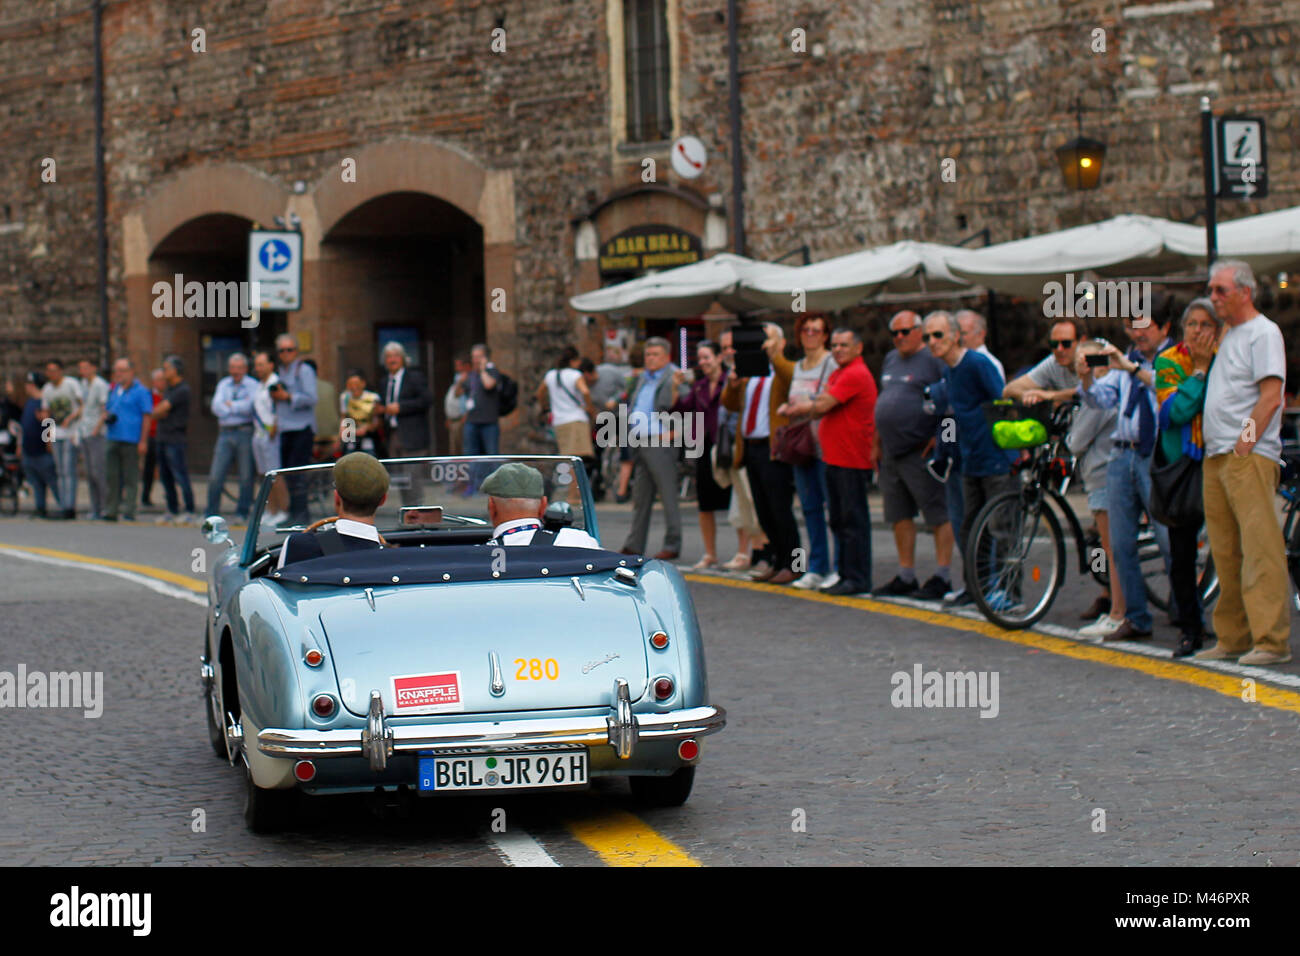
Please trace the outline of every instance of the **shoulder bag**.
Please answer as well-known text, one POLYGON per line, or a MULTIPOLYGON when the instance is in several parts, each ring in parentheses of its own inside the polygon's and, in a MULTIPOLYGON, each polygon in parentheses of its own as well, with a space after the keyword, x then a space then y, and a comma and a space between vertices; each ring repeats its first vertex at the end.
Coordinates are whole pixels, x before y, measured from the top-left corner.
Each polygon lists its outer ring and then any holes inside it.
MULTIPOLYGON (((776 432, 774 449, 772 455, 773 459, 798 467, 806 466, 818 458, 818 451, 812 418, 779 427, 776 432)), ((817 386, 813 393, 814 397, 820 393, 830 367, 830 361, 826 361, 817 386)))
POLYGON ((1152 518, 1169 527, 1197 527, 1204 522, 1203 501, 1202 462, 1185 454, 1174 462, 1157 464, 1158 455, 1153 459, 1150 471, 1151 483, 1150 505, 1152 518))

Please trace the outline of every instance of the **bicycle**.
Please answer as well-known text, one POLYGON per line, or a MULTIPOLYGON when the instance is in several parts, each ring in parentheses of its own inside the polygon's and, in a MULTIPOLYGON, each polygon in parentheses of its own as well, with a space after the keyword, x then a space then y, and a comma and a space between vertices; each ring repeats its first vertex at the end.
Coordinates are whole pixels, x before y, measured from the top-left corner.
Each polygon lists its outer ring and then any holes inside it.
POLYGON ((1300 612, 1300 448, 1290 442, 1283 442, 1284 473, 1277 492, 1287 503, 1283 525, 1283 532, 1288 571, 1292 584, 1292 602, 1296 610, 1300 612))
POLYGON ((1080 575, 1089 574, 1089 554, 1084 533, 1064 494, 1072 477, 1074 462, 1064 443, 1076 406, 1069 402, 1051 410, 993 402, 995 408, 1026 421, 1035 419, 1045 427, 1046 440, 1028 449, 1030 455, 1013 469, 1020 487, 993 497, 980 509, 972 525, 963 556, 967 587, 981 613, 990 621, 1010 630, 1030 627, 1048 612, 1062 585, 1065 572, 1065 543, 1057 511, 1069 526, 1076 543, 1080 575))

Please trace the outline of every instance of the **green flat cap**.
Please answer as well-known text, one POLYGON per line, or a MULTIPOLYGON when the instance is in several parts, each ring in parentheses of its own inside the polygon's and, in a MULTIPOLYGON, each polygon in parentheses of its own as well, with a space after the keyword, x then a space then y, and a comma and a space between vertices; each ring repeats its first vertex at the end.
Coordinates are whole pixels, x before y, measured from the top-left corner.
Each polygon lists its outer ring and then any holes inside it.
POLYGON ((482 482, 481 491, 489 496, 503 498, 541 499, 544 495, 544 484, 541 472, 535 468, 518 462, 503 464, 482 482))
POLYGON ((340 496, 350 504, 364 508, 377 507, 389 489, 389 476, 383 465, 373 456, 364 452, 353 452, 338 459, 333 468, 334 485, 340 496))

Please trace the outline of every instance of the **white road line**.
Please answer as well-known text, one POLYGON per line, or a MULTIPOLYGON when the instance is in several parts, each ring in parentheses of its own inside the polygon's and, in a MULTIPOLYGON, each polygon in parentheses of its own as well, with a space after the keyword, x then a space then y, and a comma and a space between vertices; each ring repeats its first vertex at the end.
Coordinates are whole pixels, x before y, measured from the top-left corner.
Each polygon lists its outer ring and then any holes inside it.
MULTIPOLYGON (((161 595, 178 599, 207 608, 207 600, 180 587, 168 584, 138 573, 120 569, 0 548, 0 555, 76 570, 91 571, 112 575, 144 586, 161 595)), ((520 831, 502 833, 488 833, 485 838, 509 865, 519 867, 558 867, 559 865, 534 838, 520 831)))
POLYGON ((82 571, 89 571, 112 575, 144 586, 159 594, 178 599, 206 608, 207 604, 206 598, 185 590, 180 587, 163 582, 142 574, 121 569, 28 553, 4 548, 0 548, 0 555, 82 571))
POLYGON ((510 831, 503 833, 487 832, 485 837, 502 857, 508 865, 519 867, 558 867, 560 864, 550 856, 536 840, 522 831, 510 831))
MULTIPOLYGON (((1094 640, 1079 636, 1078 631, 1063 626, 1047 623, 1041 623, 1027 629, 1030 633, 1038 633, 1090 645, 1125 651, 1158 659, 1173 660, 1172 651, 1140 642, 1124 641, 1099 643, 1094 640)), ((1185 663, 1238 676, 1243 676, 1287 687, 1300 688, 1300 675, 1280 672, 1265 668, 1239 664, 1232 661, 1194 661, 1190 659, 1177 659, 1185 663)), ((953 608, 937 607, 936 603, 902 597, 880 597, 875 599, 930 611, 937 611, 979 621, 987 621, 977 610, 964 607, 953 608)))

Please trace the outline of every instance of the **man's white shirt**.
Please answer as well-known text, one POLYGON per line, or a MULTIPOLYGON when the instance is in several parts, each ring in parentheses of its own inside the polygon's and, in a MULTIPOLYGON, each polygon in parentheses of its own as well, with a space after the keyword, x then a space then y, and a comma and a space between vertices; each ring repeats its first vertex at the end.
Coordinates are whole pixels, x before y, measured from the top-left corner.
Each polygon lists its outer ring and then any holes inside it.
MULTIPOLYGON (((522 518, 502 523, 494 529, 493 539, 504 546, 527 545, 532 541, 535 531, 543 527, 537 518, 522 518)), ((560 547, 577 547, 595 549, 600 549, 601 545, 595 539, 585 532, 575 528, 563 528, 557 533, 554 544, 560 547)))

